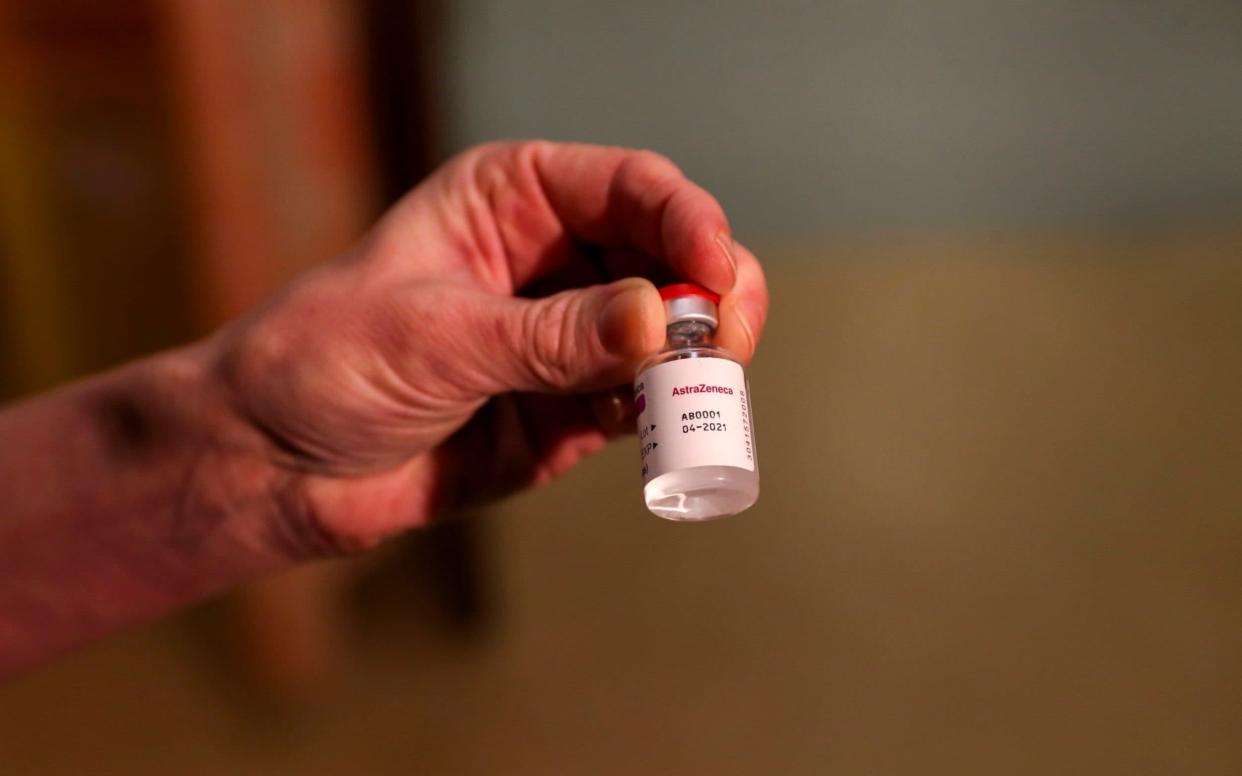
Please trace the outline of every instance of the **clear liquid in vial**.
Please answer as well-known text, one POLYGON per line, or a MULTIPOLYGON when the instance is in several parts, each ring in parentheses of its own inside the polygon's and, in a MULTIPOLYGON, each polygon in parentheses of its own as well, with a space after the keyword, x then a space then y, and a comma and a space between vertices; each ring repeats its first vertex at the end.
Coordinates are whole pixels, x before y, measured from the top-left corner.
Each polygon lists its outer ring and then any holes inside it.
POLYGON ((667 472, 651 480, 644 488, 644 496, 648 509, 657 516, 674 521, 705 521, 740 513, 754 504, 759 496, 759 477, 757 472, 730 466, 701 466, 667 472))

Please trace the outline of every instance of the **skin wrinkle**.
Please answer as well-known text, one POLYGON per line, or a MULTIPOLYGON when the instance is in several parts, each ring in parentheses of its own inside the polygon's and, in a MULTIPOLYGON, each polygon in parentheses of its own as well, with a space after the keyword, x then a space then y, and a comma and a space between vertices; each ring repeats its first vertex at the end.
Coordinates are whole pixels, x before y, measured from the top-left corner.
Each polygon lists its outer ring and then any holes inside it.
MULTIPOLYGON (((482 344, 467 342, 460 343, 452 342, 445 344, 445 354, 451 354, 453 361, 469 356, 476 362, 485 366, 474 373, 452 369, 450 364, 435 356, 435 348, 427 350, 425 374, 435 375, 435 381, 442 389, 446 387, 450 389, 445 391, 443 413, 466 405, 475 409, 484 402, 491 392, 487 390, 487 384, 497 384, 501 377, 493 371, 500 365, 480 354, 467 352, 479 349, 482 344)), ((491 342, 501 342, 509 331, 498 318, 493 321, 495 329, 491 342)))
POLYGON ((441 413, 434 408, 430 409, 423 406, 426 401, 425 397, 413 385, 398 373, 386 356, 375 360, 370 375, 358 375, 358 379, 367 383, 382 398, 386 412, 390 412, 397 425, 413 425, 420 424, 424 427, 437 428, 437 424, 441 422, 435 416, 441 413))
POLYGON ((434 402, 430 394, 404 375, 394 362, 394 354, 401 352, 410 341, 421 339, 410 315, 403 295, 388 295, 384 304, 372 307, 373 313, 378 309, 378 321, 369 326, 361 334, 371 356, 366 360, 367 370, 357 369, 358 378, 369 383, 387 403, 389 411, 398 419, 407 423, 426 422, 444 407, 426 407, 434 402))
MULTIPOLYGON (((385 395, 379 383, 370 379, 362 367, 344 370, 338 374, 347 381, 339 386, 325 385, 317 374, 308 374, 298 366, 303 362, 295 356, 299 349, 291 339, 277 334, 279 327, 268 325, 256 339, 260 344, 255 348, 256 372, 263 373, 289 363, 288 373, 299 376, 291 393, 292 401, 281 401, 284 406, 276 417, 291 415, 305 401, 297 397, 311 397, 340 392, 359 396, 357 400, 384 406, 398 417, 409 408, 396 397, 385 395), (270 345, 274 341, 280 344, 275 347, 270 345), (270 358, 275 364, 265 363, 270 358)), ((255 424, 267 432, 281 450, 286 453, 287 463, 296 468, 328 472, 342 470, 340 446, 324 439, 318 425, 301 434, 284 423, 272 423, 261 420, 262 410, 251 410, 252 414, 260 418, 255 424)), ((366 354, 374 349, 350 344, 351 337, 364 343, 370 335, 368 328, 356 322, 352 327, 356 331, 338 331, 343 361, 351 354, 366 354)), ((351 469, 368 468, 384 459, 377 458, 368 462, 355 462, 351 469)), ((367 356, 363 361, 371 370, 380 360, 367 356)), ((316 319, 313 306, 299 316, 316 319)), ((387 452, 380 450, 377 454, 395 460, 396 451, 387 452)), ((297 326, 293 329, 303 338, 306 327, 297 326)), ((379 314, 373 306, 370 314, 382 316, 382 305, 379 314)), ((323 403, 312 398, 312 403, 323 403)))
POLYGON ((519 366, 529 375, 528 380, 531 384, 545 389, 562 384, 564 376, 562 356, 563 348, 562 333, 559 326, 554 329, 549 329, 549 323, 554 324, 564 316, 572 315, 572 311, 566 310, 565 297, 552 297, 537 303, 530 303, 522 308, 520 324, 517 328, 519 340, 513 349, 517 353, 528 347, 533 357, 525 360, 519 360, 519 366))
MULTIPOLYGON (((202 453, 193 457, 177 490, 180 495, 173 523, 172 547, 187 558, 212 554, 214 547, 240 542, 257 552, 276 546, 289 558, 306 558, 306 543, 291 541, 289 532, 292 527, 279 520, 275 523, 239 522, 237 516, 252 514, 257 506, 253 503, 242 503, 235 497, 230 497, 231 491, 216 486, 221 480, 235 476, 227 470, 230 464, 218 460, 214 454, 202 453)), ((251 498, 258 503, 257 507, 260 512, 278 508, 278 502, 270 486, 243 490, 257 494, 251 498)))
POLYGON ((172 546, 180 548, 183 553, 198 547, 204 536, 214 535, 224 518, 220 510, 208 507, 200 495, 197 483, 202 482, 201 471, 206 452, 195 455, 186 470, 178 490, 180 495, 171 526, 172 546))
POLYGON ((431 416, 440 415, 458 406, 461 400, 477 397, 479 390, 454 381, 454 365, 460 357, 458 341, 465 328, 469 315, 463 308, 460 291, 454 284, 441 284, 436 293, 428 293, 426 287, 416 287, 412 292, 394 295, 391 300, 393 317, 398 322, 391 339, 385 339, 381 347, 381 354, 390 369, 407 388, 411 401, 418 404, 431 416), (437 385, 455 389, 439 396, 425 387, 429 375, 434 376, 437 385), (410 343, 417 343, 416 353, 421 360, 420 368, 410 374, 409 365, 411 353, 410 343), (446 337, 437 332, 455 335, 446 337))
POLYGON ((594 347, 594 320, 588 320, 583 311, 589 297, 580 294, 560 294, 553 298, 558 300, 556 305, 546 303, 539 305, 543 310, 542 321, 543 335, 552 346, 551 351, 545 351, 537 362, 552 366, 553 378, 548 384, 551 392, 558 393, 564 391, 559 387, 576 381, 575 375, 582 362, 594 362, 599 348, 594 347), (554 308, 559 304, 560 310, 554 308))
MULTIPOLYGON (((420 363, 411 372, 411 354, 408 348, 401 354, 401 346, 395 346, 388 360, 400 379, 409 386, 410 394, 430 417, 450 414, 465 402, 476 402, 486 392, 478 385, 467 382, 468 376, 452 367, 462 359, 463 351, 471 347, 470 341, 461 341, 460 336, 448 337, 436 334, 438 327, 417 324, 425 322, 411 319, 406 331, 409 341, 420 343, 416 354, 420 363), (427 390, 432 383, 439 391, 427 390)), ((467 313, 452 309, 461 305, 458 301, 454 306, 442 305, 451 320, 446 331, 459 335, 466 325, 467 313)), ((417 304, 411 299, 411 306, 427 306, 417 304)))

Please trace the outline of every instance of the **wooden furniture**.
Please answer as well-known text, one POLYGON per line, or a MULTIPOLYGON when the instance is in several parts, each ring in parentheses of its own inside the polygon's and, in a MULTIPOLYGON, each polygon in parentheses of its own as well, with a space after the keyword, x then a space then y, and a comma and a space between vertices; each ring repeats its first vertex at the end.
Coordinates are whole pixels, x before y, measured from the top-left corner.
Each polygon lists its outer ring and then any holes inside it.
MULTIPOLYGON (((251 307, 295 274, 344 250, 361 236, 384 206, 428 173, 437 159, 431 128, 435 89, 430 66, 438 17, 436 3, 374 0, 359 4, 332 0, 273 0, 263 3, 171 0, 102 4, 79 0, 34 3, 0 0, 0 333, 0 398, 37 390, 203 334, 251 307)), ((234 598, 237 642, 254 679, 282 696, 304 692, 328 676, 342 635, 346 595, 364 566, 341 563, 311 566, 253 585, 234 598)), ((418 583, 434 589, 459 621, 479 611, 475 535, 460 523, 415 540, 425 546, 405 548, 437 570, 418 583)))

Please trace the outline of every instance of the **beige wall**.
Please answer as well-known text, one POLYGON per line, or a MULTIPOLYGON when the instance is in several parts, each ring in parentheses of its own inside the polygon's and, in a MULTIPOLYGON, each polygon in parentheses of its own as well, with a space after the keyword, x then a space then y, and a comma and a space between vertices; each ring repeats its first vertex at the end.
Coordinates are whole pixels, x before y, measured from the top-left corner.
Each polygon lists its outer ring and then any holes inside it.
POLYGON ((1238 724, 1242 686, 1242 477, 1242 316, 1242 235, 1185 236, 1145 234, 1011 240, 826 243, 811 256, 777 256, 772 276, 775 305, 766 342, 751 372, 764 494, 748 514, 704 526, 665 524, 642 509, 634 439, 625 439, 554 485, 501 505, 483 521, 493 628, 474 637, 446 628, 401 571, 353 588, 347 656, 328 691, 296 709, 257 703, 227 668, 229 652, 207 610, 110 640, 0 690, 0 751, 13 773, 81 773, 103 764, 125 773, 709 774, 716 776, 767 774, 1184 774, 1231 776, 1242 770, 1238 724))

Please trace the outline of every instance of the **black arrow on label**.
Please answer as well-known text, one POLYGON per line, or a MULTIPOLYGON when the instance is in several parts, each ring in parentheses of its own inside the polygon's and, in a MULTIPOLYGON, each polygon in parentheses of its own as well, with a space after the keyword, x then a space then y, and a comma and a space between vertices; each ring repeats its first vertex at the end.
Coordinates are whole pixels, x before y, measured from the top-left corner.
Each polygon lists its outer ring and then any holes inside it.
POLYGON ((654 425, 653 423, 650 428, 650 431, 654 431, 656 427, 655 423, 654 425))
POLYGON ((654 449, 659 446, 657 442, 653 442, 652 445, 652 449, 654 449))

